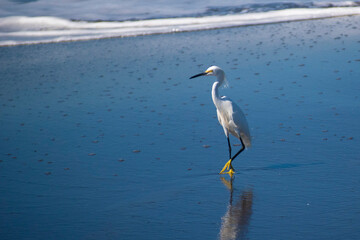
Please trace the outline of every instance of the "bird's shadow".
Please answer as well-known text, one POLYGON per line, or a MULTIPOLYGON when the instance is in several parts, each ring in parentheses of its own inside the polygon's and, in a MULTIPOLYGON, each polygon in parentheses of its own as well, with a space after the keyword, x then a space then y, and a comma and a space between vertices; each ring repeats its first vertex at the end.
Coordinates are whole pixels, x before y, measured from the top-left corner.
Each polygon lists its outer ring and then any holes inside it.
POLYGON ((275 164, 267 166, 259 167, 251 167, 243 168, 239 169, 239 172, 244 171, 260 171, 277 170, 293 168, 310 166, 319 165, 324 163, 319 162, 315 162, 313 163, 303 163, 305 164, 299 163, 289 163, 275 164))

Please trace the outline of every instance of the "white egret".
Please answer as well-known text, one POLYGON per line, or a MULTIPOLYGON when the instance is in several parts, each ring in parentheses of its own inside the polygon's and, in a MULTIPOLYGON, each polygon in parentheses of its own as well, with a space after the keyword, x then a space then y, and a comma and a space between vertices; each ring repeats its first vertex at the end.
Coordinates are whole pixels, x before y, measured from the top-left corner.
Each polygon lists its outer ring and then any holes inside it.
POLYGON ((210 66, 205 72, 192 76, 190 79, 202 76, 214 76, 218 79, 214 83, 212 87, 212 99, 217 111, 218 122, 222 125, 225 134, 227 138, 229 151, 229 157, 230 159, 225 165, 219 174, 227 173, 232 176, 235 171, 232 165, 232 161, 246 148, 251 147, 251 140, 250 133, 246 119, 244 114, 238 105, 226 96, 219 96, 219 88, 223 85, 226 80, 225 76, 225 72, 219 67, 215 66, 210 66), (231 146, 229 137, 229 133, 239 139, 242 145, 241 149, 233 156, 231 156, 231 146), (224 172, 226 170, 229 172, 224 172))

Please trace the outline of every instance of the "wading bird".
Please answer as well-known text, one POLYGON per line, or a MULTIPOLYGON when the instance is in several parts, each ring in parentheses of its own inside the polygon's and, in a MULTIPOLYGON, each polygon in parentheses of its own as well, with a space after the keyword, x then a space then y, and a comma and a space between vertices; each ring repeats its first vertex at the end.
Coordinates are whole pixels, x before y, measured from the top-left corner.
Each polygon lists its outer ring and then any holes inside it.
POLYGON ((212 99, 217 111, 218 122, 222 125, 225 134, 227 138, 229 151, 229 157, 230 159, 225 165, 219 174, 227 173, 232 176, 235 171, 232 165, 232 161, 246 148, 251 147, 251 139, 249 130, 247 122, 244 114, 238 105, 226 96, 219 96, 219 88, 226 82, 225 73, 220 67, 215 66, 211 66, 204 72, 190 77, 190 79, 202 76, 214 76, 218 79, 214 83, 212 87, 212 99), (231 146, 229 137, 229 133, 239 139, 243 147, 233 156, 231 156, 231 146), (226 170, 229 172, 224 172, 226 170))

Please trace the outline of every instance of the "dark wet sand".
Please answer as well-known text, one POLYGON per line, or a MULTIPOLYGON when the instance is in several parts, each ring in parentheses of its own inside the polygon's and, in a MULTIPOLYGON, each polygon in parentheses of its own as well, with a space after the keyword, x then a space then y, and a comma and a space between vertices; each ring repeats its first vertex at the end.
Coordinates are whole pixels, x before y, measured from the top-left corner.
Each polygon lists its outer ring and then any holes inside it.
MULTIPOLYGON (((360 16, 198 32, 81 42, 23 46, 0 48, 0 230, 3 239, 105 239, 307 239, 359 239, 360 205, 360 152, 359 148, 360 132, 360 83, 360 16), (253 138, 253 147, 241 154, 233 163, 237 173, 231 182, 228 176, 223 179, 217 174, 228 159, 227 143, 209 95, 213 78, 187 79, 215 63, 226 71, 230 87, 221 91, 238 103, 247 116, 253 138)), ((234 152, 239 147, 237 139, 232 139, 234 152)))

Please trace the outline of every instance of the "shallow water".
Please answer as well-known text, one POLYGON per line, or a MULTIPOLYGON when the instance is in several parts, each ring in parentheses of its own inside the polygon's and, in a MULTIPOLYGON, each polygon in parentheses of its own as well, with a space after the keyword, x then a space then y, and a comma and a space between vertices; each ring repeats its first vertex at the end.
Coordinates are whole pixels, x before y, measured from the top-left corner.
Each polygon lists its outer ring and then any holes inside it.
MULTIPOLYGON (((199 32, 148 36, 132 38, 0 48, 0 194, 1 234, 5 239, 97 239, 263 239, 358 239, 360 215, 359 158, 360 120, 359 87, 360 67, 359 16, 333 19, 268 25, 199 32), (231 87, 221 91, 238 103, 247 116, 253 138, 253 147, 242 153, 233 163, 237 173, 234 179, 218 175, 228 156, 226 139, 217 121, 210 94, 213 78, 187 79, 214 64, 220 65, 226 72, 231 87)), ((232 144, 240 144, 233 137, 232 144)))

